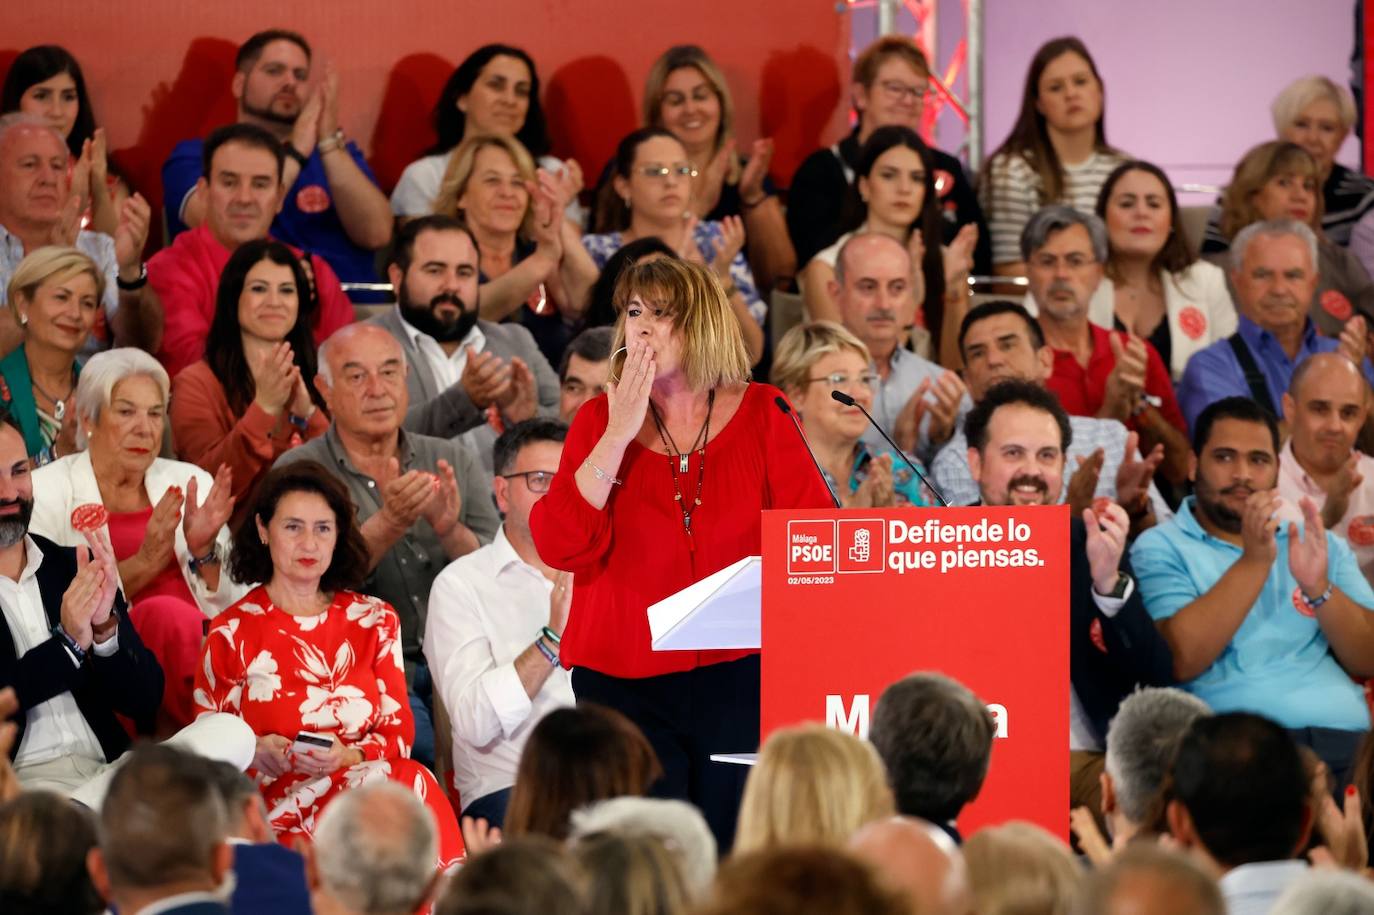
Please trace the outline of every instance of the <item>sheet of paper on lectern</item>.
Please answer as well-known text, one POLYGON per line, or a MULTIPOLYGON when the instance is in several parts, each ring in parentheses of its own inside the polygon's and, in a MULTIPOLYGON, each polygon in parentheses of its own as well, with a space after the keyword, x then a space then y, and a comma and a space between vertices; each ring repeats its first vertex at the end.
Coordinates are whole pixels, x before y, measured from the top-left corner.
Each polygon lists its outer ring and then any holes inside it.
POLYGON ((757 555, 740 560, 648 608, 653 650, 659 651, 760 648, 761 560, 757 555))

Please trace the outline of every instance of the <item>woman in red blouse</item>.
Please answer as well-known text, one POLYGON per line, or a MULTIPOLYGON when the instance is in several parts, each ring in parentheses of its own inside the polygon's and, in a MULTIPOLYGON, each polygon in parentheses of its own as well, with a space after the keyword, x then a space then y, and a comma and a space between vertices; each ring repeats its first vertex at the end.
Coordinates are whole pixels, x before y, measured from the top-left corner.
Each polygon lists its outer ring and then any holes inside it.
POLYGON ((269 809, 269 821, 282 842, 313 835, 318 812, 341 792, 378 779, 390 779, 414 790, 433 812, 439 832, 439 869, 459 859, 462 845, 454 813, 432 773, 409 757, 414 728, 402 665, 398 616, 387 602, 355 592, 365 573, 367 551, 345 488, 318 463, 303 461, 272 471, 263 479, 252 514, 237 530, 229 571, 238 582, 264 581, 214 620, 197 673, 194 698, 199 713, 222 712, 240 716, 258 736, 252 768, 269 809), (296 738, 304 732, 323 740, 323 746, 307 748, 296 738))
POLYGON ((575 573, 572 612, 560 646, 562 663, 571 668, 577 699, 618 709, 644 730, 666 772, 654 793, 689 799, 703 810, 723 850, 730 848, 745 771, 709 761, 710 753, 749 751, 757 747, 759 732, 759 664, 756 650, 653 652, 646 610, 650 605, 761 549, 761 510, 830 507, 829 497, 788 418, 776 407, 777 388, 749 381, 749 360, 724 288, 707 268, 666 257, 628 268, 613 296, 618 316, 612 372, 619 382, 577 411, 551 490, 532 511, 531 528, 540 555, 550 566, 575 573))

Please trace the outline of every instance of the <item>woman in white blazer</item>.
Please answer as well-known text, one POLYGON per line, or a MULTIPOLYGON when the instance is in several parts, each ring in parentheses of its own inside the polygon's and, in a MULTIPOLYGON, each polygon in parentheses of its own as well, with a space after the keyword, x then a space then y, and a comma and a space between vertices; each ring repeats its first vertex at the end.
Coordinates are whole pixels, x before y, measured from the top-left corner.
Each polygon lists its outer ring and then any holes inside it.
MULTIPOLYGON (((1176 384, 1192 355, 1214 342, 1232 335, 1237 329, 1237 313, 1222 269, 1198 258, 1186 241, 1174 191, 1163 171, 1149 162, 1127 161, 1115 169, 1104 182, 1095 209, 1108 228, 1109 254, 1103 278, 1089 302, 1089 321, 1105 329, 1125 330, 1150 342, 1160 354, 1176 384)), ((1026 306, 1034 314, 1036 308, 1027 293, 1026 306)))
POLYGON ((231 542, 226 524, 233 507, 229 470, 223 466, 215 477, 192 464, 160 458, 169 387, 167 372, 149 354, 134 348, 116 348, 93 356, 83 369, 75 400, 82 450, 34 470, 34 506, 30 529, 64 546, 79 546, 85 542, 72 516, 77 507, 99 505, 105 509, 105 526, 115 551, 121 582, 136 630, 164 667, 165 687, 160 730, 174 730, 193 720, 190 689, 205 622, 246 593, 246 588, 232 582, 219 568, 231 542))

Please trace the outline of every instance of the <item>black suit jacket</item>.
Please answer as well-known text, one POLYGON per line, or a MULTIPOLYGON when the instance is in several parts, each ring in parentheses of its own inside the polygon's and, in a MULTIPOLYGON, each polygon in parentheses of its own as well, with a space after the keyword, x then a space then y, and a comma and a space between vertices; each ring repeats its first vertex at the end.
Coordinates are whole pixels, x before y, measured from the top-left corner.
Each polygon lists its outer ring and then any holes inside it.
MULTIPOLYGON (((1093 583, 1086 551, 1086 531, 1082 518, 1072 517, 1071 522, 1071 676, 1073 687, 1098 736, 1105 739, 1108 724, 1122 700, 1138 686, 1166 686, 1174 683, 1171 651, 1145 608, 1137 584, 1129 598, 1114 617, 1109 618, 1099 610, 1093 596, 1093 583)), ((1119 567, 1121 572, 1131 575, 1130 559, 1124 554, 1119 567)))
MULTIPOLYGON (((116 712, 133 720, 139 731, 152 732, 163 689, 163 673, 154 655, 143 645, 130 620, 122 593, 116 593, 114 612, 118 615, 118 650, 109 657, 99 657, 91 650, 82 666, 77 667, 62 642, 54 635, 19 657, 8 625, 0 625, 0 688, 13 686, 21 708, 15 719, 20 731, 11 751, 12 759, 21 743, 28 710, 54 697, 69 691, 102 746, 107 761, 112 761, 129 747, 129 737, 116 717, 116 712)), ((60 622, 62 597, 77 573, 76 553, 39 536, 29 534, 44 556, 36 574, 49 629, 60 622)))

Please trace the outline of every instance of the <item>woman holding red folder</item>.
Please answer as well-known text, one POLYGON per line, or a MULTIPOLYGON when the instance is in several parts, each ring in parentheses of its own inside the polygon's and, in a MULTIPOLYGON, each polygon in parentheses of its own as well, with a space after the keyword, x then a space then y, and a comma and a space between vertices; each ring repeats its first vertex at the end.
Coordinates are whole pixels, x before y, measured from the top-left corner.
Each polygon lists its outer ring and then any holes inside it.
POLYGON ((702 809, 724 852, 731 845, 746 769, 709 762, 710 753, 753 751, 759 739, 759 662, 756 650, 654 652, 646 608, 761 548, 761 512, 767 509, 828 508, 832 503, 791 421, 776 405, 777 388, 749 381, 749 360, 724 289, 709 270, 673 257, 634 265, 619 279, 613 301, 618 315, 610 391, 581 407, 566 440, 558 474, 531 516, 531 532, 544 562, 575 575, 570 618, 560 645, 560 662, 571 668, 577 699, 615 707, 638 725, 654 747, 665 773, 654 794, 688 799, 702 809))

